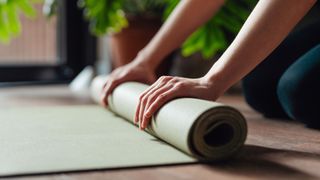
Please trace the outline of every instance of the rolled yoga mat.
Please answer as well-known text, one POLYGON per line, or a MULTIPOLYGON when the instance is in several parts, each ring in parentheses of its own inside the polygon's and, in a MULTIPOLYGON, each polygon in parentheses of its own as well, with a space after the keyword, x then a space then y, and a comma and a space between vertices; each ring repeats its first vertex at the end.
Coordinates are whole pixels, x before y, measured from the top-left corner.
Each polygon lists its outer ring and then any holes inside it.
MULTIPOLYGON (((147 131, 154 136, 166 142, 194 158, 205 161, 219 160, 229 157, 236 152, 243 146, 247 135, 247 126, 246 121, 242 114, 237 110, 229 106, 214 102, 193 98, 178 98, 166 103, 153 117, 147 131)), ((136 82, 128 82, 120 85, 116 88, 108 99, 109 108, 116 114, 133 123, 134 115, 138 103, 139 95, 149 86, 136 82)), ((101 76, 95 79, 92 86, 92 97, 98 104, 100 101, 101 90, 104 84, 106 77, 101 76)))
MULTIPOLYGON (((112 112, 98 105, 33 107, 5 108, 0 109, 0 177, 32 174, 59 173, 64 172, 151 166, 192 163, 208 160, 215 160, 228 157, 238 151, 245 141, 247 130, 245 119, 238 111, 232 108, 218 103, 189 98, 183 98, 172 100, 161 108, 153 118, 147 133, 140 131, 131 123, 137 103, 139 95, 147 86, 139 83, 129 82, 117 87, 109 98, 112 112)), ((97 101, 103 84, 102 78, 97 78, 92 87, 93 96, 97 101)))

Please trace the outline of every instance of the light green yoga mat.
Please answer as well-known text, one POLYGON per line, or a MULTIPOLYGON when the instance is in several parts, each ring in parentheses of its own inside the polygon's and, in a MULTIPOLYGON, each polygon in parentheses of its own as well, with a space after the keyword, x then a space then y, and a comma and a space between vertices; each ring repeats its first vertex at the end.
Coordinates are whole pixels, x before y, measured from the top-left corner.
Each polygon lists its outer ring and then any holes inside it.
MULTIPOLYGON (((119 86, 109 98, 110 107, 118 116, 108 110, 97 105, 85 106, 67 106, 0 109, 0 176, 75 171, 98 169, 120 168, 184 163, 192 163, 201 160, 215 160, 228 157, 237 152, 244 142, 247 134, 247 127, 243 116, 233 108, 221 104, 190 98, 180 98, 167 103, 153 118, 151 125, 148 129, 149 133, 141 131, 131 123, 139 95, 148 86, 138 83, 130 82, 119 86)), ((101 88, 101 83, 93 86, 94 92, 101 88)))

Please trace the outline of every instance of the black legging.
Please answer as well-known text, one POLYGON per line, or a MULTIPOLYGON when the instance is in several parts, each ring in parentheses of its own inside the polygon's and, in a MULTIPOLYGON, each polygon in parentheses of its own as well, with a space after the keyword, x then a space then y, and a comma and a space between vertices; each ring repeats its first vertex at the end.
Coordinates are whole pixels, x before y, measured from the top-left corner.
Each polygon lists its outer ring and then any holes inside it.
POLYGON ((301 27, 299 27, 284 40, 279 47, 274 50, 270 55, 249 74, 242 81, 245 98, 247 102, 251 107, 260 112, 266 117, 275 118, 294 119, 305 123, 307 126, 320 129, 320 43, 320 16, 318 20, 305 24, 301 27))

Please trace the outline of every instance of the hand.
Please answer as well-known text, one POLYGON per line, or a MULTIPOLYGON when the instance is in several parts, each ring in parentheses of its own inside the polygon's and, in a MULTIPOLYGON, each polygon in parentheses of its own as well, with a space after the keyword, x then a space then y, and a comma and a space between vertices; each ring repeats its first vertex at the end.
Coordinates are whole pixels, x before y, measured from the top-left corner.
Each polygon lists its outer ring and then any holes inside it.
POLYGON ((118 68, 113 71, 108 77, 103 88, 102 97, 102 103, 105 107, 106 106, 108 105, 108 101, 107 99, 110 94, 111 94, 115 87, 124 82, 131 81, 136 81, 149 84, 155 82, 156 78, 156 76, 154 70, 149 66, 145 63, 137 62, 133 61, 133 62, 118 68))
POLYGON ((217 99, 220 94, 214 90, 211 83, 205 77, 196 79, 192 79, 179 77, 166 76, 162 76, 153 84, 146 90, 140 96, 138 105, 136 110, 134 122, 139 124, 140 129, 142 130, 146 128, 153 114, 162 106, 171 99, 179 97, 191 97, 209 100, 213 101, 217 99))

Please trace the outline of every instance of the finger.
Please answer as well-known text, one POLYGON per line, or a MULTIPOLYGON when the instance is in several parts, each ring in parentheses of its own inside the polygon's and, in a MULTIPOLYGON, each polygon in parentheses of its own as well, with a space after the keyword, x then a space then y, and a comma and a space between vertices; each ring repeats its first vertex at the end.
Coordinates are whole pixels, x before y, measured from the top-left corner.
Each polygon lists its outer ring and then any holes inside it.
POLYGON ((150 91, 148 90, 150 90, 155 86, 157 85, 157 82, 156 82, 153 84, 148 88, 140 95, 136 110, 134 120, 134 124, 137 124, 139 122, 139 118, 140 106, 144 96, 150 91))
MULTIPOLYGON (((102 99, 102 104, 105 106, 109 105, 108 104, 108 96, 110 93, 110 87, 115 86, 112 84, 116 83, 113 81, 118 81, 115 79, 119 79, 118 76, 119 78, 119 73, 121 72, 119 68, 115 69, 111 74, 109 74, 106 82, 104 86, 103 87, 103 91, 101 101, 102 99)), ((112 88, 111 92, 113 90, 112 88)))
POLYGON ((143 97, 141 98, 142 100, 139 105, 140 105, 138 115, 138 119, 140 130, 141 128, 141 123, 143 119, 144 112, 145 110, 146 104, 150 95, 159 88, 165 85, 171 79, 173 79, 169 76, 164 76, 160 78, 159 79, 149 90, 145 92, 145 93, 143 97))
POLYGON ((143 114, 144 109, 144 105, 146 101, 146 99, 147 98, 143 97, 141 102, 140 105, 139 110, 138 114, 139 112, 138 117, 139 115, 138 120, 139 128, 141 131, 142 126, 141 128, 141 124, 142 120, 141 122, 141 117, 143 114))
POLYGON ((151 92, 159 86, 158 82, 157 84, 156 84, 142 95, 140 99, 139 106, 138 117, 138 121, 137 121, 139 124, 139 129, 141 129, 141 126, 142 118, 145 106, 150 92, 151 92))
POLYGON ((158 96, 166 92, 167 91, 169 91, 172 87, 173 89, 173 85, 172 84, 168 84, 164 86, 157 89, 151 94, 150 94, 148 98, 142 115, 142 119, 141 122, 148 121, 148 123, 151 118, 153 114, 147 113, 147 111, 152 103, 156 100, 158 96))
POLYGON ((167 76, 162 76, 164 77, 161 77, 154 83, 148 88, 140 95, 138 104, 136 110, 135 115, 134 122, 136 125, 139 121, 140 123, 141 114, 140 114, 142 106, 142 102, 145 96, 156 87, 157 87, 165 81, 169 79, 168 78, 167 76))
POLYGON ((111 79, 108 79, 108 80, 105 84, 101 92, 101 96, 100 94, 101 98, 101 103, 103 106, 107 106, 107 102, 105 102, 106 97, 106 93, 107 89, 105 88, 109 85, 107 84, 110 83, 111 79))
POLYGON ((164 91, 168 90, 168 89, 172 88, 177 81, 178 80, 172 77, 168 77, 170 78, 163 78, 161 82, 160 81, 159 85, 155 86, 154 88, 149 90, 150 91, 146 93, 146 96, 148 96, 148 98, 146 106, 147 107, 152 103, 151 101, 155 100, 156 96, 157 96, 164 91))
MULTIPOLYGON (((146 111, 146 114, 153 114, 157 111, 167 102, 171 99, 176 98, 178 95, 176 90, 172 88, 171 89, 159 95, 156 99, 149 107, 146 111)), ((148 118, 143 121, 141 125, 142 129, 145 129, 150 120, 150 118, 148 118)))
POLYGON ((154 96, 156 92, 163 89, 164 86, 165 88, 168 84, 168 82, 165 82, 164 81, 157 83, 157 84, 148 90, 144 95, 144 97, 147 97, 146 102, 147 100, 146 105, 147 108, 149 104, 150 106, 150 102, 154 96))
POLYGON ((137 124, 139 120, 140 105, 141 101, 142 101, 143 95, 140 95, 139 100, 137 105, 135 114, 134 119, 134 124, 137 124))
POLYGON ((108 104, 108 97, 112 92, 115 88, 115 87, 119 85, 122 81, 121 79, 116 79, 114 80, 110 80, 106 86, 104 90, 103 97, 103 99, 102 99, 105 106, 109 105, 108 104))

